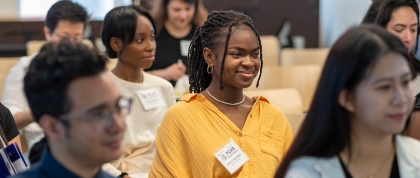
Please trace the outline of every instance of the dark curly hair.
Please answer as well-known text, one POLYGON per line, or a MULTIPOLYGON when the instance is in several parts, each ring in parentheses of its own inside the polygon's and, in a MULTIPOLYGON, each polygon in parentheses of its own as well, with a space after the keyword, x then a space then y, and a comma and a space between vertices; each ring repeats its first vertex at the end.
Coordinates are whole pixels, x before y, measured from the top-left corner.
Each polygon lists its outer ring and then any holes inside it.
POLYGON ((227 49, 233 26, 235 27, 244 25, 250 27, 254 32, 258 40, 260 58, 261 64, 259 77, 256 85, 258 87, 261 76, 263 64, 262 47, 260 37, 254 26, 251 18, 245 14, 233 11, 214 11, 209 14, 205 23, 196 30, 193 38, 189 47, 188 60, 188 73, 190 86, 189 91, 191 92, 198 93, 207 88, 210 84, 212 79, 212 75, 206 72, 207 64, 204 59, 203 50, 206 47, 214 51, 218 43, 224 37, 225 44, 220 73, 220 89, 223 90, 223 82, 222 78, 226 54, 227 49))
POLYGON ((35 120, 38 122, 41 116, 45 114, 48 114, 54 117, 57 117, 63 114, 66 114, 71 110, 72 106, 71 100, 67 96, 67 89, 71 82, 78 78, 85 77, 94 76, 106 71, 106 66, 107 58, 92 50, 82 44, 71 43, 67 38, 58 44, 50 43, 45 44, 41 49, 39 53, 30 63, 27 73, 24 78, 24 91, 35 120))

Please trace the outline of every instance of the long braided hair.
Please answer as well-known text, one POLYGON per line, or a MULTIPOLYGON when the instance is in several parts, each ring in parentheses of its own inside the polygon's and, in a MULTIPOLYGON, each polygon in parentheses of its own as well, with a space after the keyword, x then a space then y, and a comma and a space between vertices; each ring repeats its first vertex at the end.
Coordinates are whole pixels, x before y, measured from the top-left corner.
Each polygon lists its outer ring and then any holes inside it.
POLYGON ((256 86, 258 87, 261 76, 263 64, 262 51, 262 47, 260 37, 254 26, 251 18, 243 13, 236 12, 231 10, 232 11, 214 11, 209 14, 203 25, 197 28, 189 47, 188 58, 188 73, 190 86, 188 91, 191 93, 199 93, 207 88, 210 84, 212 79, 212 75, 207 73, 207 64, 204 59, 203 50, 206 47, 214 51, 219 41, 225 39, 225 44, 220 73, 220 90, 223 90, 223 82, 222 78, 227 48, 228 48, 228 44, 232 31, 233 27, 245 25, 251 28, 255 34, 258 40, 260 59, 260 72, 256 86))

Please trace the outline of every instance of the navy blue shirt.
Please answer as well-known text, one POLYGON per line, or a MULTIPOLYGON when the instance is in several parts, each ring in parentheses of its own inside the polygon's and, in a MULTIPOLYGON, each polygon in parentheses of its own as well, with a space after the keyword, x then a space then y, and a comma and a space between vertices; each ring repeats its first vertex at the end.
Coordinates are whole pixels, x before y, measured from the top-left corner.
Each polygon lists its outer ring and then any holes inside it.
MULTIPOLYGON (((28 170, 24 172, 14 176, 11 178, 76 178, 80 177, 67 169, 60 164, 51 154, 48 150, 48 149, 45 150, 43 154, 41 161, 34 165, 28 170)), ((101 170, 100 170, 97 175, 96 174, 95 178, 115 178, 101 170)))

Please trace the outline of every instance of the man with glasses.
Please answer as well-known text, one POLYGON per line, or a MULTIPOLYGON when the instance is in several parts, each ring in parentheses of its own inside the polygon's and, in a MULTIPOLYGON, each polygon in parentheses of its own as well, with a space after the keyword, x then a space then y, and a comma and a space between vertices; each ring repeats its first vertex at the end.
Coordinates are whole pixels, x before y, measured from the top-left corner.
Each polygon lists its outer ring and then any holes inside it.
MULTIPOLYGON (((19 129, 23 130, 28 146, 28 150, 44 136, 42 129, 35 123, 23 92, 23 78, 26 72, 27 67, 31 61, 37 54, 26 57, 22 57, 19 61, 8 73, 4 86, 2 97, 2 102, 11 112, 19 129)), ((59 42, 63 38, 67 38, 74 42, 81 42, 83 38, 84 29, 88 20, 88 15, 84 7, 70 1, 57 1, 49 10, 46 17, 45 24, 43 29, 46 40, 52 42, 59 42)))
POLYGON ((46 44, 32 61, 24 80, 24 91, 34 118, 44 131, 48 146, 45 150, 39 163, 29 170, 15 177, 113 177, 101 170, 102 164, 115 160, 122 154, 120 147, 125 127, 125 116, 130 112, 131 99, 123 98, 106 69, 107 58, 89 49, 84 45, 72 43, 65 40, 56 45, 50 43, 46 44))

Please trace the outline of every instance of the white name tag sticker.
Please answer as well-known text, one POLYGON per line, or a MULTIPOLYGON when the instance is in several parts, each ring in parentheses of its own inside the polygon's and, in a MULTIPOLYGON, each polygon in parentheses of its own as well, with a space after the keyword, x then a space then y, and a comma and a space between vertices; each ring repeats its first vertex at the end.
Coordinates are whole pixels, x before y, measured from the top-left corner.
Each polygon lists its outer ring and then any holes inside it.
POLYGON ((137 91, 138 98, 139 98, 145 110, 148 110, 164 106, 166 106, 165 102, 164 102, 163 98, 160 94, 156 88, 151 88, 153 89, 141 90, 137 91))
POLYGON ((184 56, 188 56, 188 52, 189 46, 191 42, 191 40, 180 40, 180 45, 181 55, 184 56))
POLYGON ((221 163, 229 172, 231 175, 235 172, 245 164, 249 159, 248 157, 242 150, 235 142, 231 137, 229 141, 222 149, 221 149, 214 154, 215 156, 221 163))

